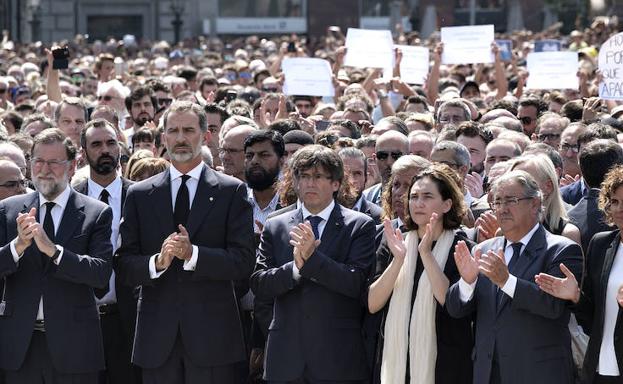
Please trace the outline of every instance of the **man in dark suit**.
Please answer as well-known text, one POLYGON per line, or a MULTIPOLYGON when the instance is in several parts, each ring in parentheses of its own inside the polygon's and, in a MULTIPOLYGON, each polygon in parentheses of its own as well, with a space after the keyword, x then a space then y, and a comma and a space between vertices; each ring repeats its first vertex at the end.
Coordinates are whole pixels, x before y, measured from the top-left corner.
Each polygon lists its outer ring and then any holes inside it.
POLYGON ((582 198, 588 194, 588 188, 585 183, 582 177, 580 179, 572 183, 562 187, 560 189, 561 196, 567 204, 574 205, 578 203, 582 198))
POLYGON ((462 278, 449 288, 446 303, 450 315, 458 318, 475 313, 477 317, 476 328, 476 341, 473 382, 477 383, 506 384, 530 383, 534 384, 571 383, 573 379, 573 366, 568 325, 569 321, 569 307, 566 301, 555 298, 540 290, 534 281, 534 276, 542 272, 561 276, 559 264, 564 263, 578 276, 582 276, 582 252, 579 245, 564 237, 553 235, 546 231, 538 221, 542 202, 538 185, 530 175, 522 171, 513 171, 498 178, 493 185, 493 206, 504 236, 490 239, 480 244, 472 256, 464 243, 459 243, 455 251, 455 259, 462 278))
POLYGON ((374 223, 369 217, 340 206, 334 199, 343 179, 343 165, 338 155, 326 147, 314 145, 302 148, 293 156, 291 165, 298 196, 302 203, 301 207, 268 220, 262 234, 257 269, 251 277, 251 289, 260 300, 274 300, 274 316, 264 319, 264 323, 270 322, 266 351, 264 379, 272 383, 363 383, 368 376, 361 329, 362 307, 360 298, 374 255, 373 243, 374 223))
POLYGON ((74 171, 76 150, 71 141, 59 129, 46 129, 35 137, 32 156, 32 180, 38 192, 4 199, 0 204, 0 273, 6 279, 6 288, 0 307, 0 364, 8 383, 97 383, 97 373, 104 368, 104 357, 100 325, 93 290, 107 286, 111 273, 112 247, 110 243, 112 212, 105 204, 77 193, 70 188, 68 183, 74 171))
MULTIPOLYGON (((113 271, 109 284, 106 288, 95 291, 102 329, 106 366, 106 370, 100 373, 100 384, 131 384, 140 381, 140 369, 131 365, 131 353, 136 317, 137 300, 134 294, 134 288, 124 285, 113 271)), ((127 191, 132 182, 119 176, 117 172, 119 164, 120 150, 115 130, 112 124, 102 119, 89 121, 81 133, 80 141, 83 155, 89 165, 89 177, 75 185, 75 191, 101 201, 110 206, 113 212, 111 242, 115 251, 118 245, 119 225, 124 202, 127 191)))
POLYGON ((345 171, 349 176, 358 198, 352 209, 363 213, 372 218, 377 225, 381 225, 381 219, 382 211, 380 207, 372 202, 367 200, 363 195, 367 179, 367 160, 363 151, 353 147, 347 147, 339 151, 339 155, 343 162, 345 171))
POLYGON ((126 200, 120 231, 121 245, 118 251, 118 272, 124 282, 130 286, 142 286, 137 309, 138 313, 133 355, 133 362, 143 368, 143 382, 148 383, 201 383, 240 384, 240 363, 245 360, 245 346, 232 281, 248 278, 254 267, 252 210, 247 200, 247 187, 234 178, 214 172, 202 163, 201 143, 209 137, 206 115, 200 107, 190 102, 181 101, 173 104, 163 117, 164 127, 163 139, 172 163, 169 170, 130 187, 126 200))
POLYGON ((588 193, 580 199, 580 200, 568 213, 570 221, 580 229, 581 235, 582 247, 585 255, 588 249, 588 246, 594 234, 614 229, 606 223, 605 219, 604 212, 598 208, 598 201, 600 190, 600 186, 609 170, 614 166, 623 163, 623 149, 616 143, 611 140, 597 139, 584 146, 580 154, 580 166, 585 179, 583 179, 589 189, 588 193))

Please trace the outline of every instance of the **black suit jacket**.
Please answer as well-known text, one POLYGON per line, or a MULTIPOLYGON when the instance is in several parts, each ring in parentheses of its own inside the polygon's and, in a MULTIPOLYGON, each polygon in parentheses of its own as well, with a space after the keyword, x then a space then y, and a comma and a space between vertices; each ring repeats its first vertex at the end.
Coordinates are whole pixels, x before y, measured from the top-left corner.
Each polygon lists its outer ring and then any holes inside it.
POLYGON ((582 246, 585 255, 587 253, 589 244, 592 238, 597 233, 615 229, 607 224, 606 225, 604 213, 598 208, 598 199, 600 191, 599 189, 591 189, 586 196, 582 197, 578 203, 573 208, 568 211, 568 215, 570 222, 577 226, 580 229, 582 246))
POLYGON ((365 214, 373 219, 376 225, 380 225, 381 221, 382 209, 377 205, 363 198, 362 201, 360 212, 365 214))
POLYGON ((373 241, 374 235, 374 223, 369 217, 336 204, 323 231, 320 245, 300 270, 301 279, 297 281, 293 278, 293 249, 289 242, 291 228, 303 222, 302 209, 290 211, 268 220, 262 234, 257 269, 251 277, 251 288, 259 300, 274 300, 274 315, 263 322, 270 322, 265 361, 265 379, 271 381, 288 381, 303 377, 305 371, 317 380, 341 381, 366 379, 367 373, 361 329, 362 307, 359 300, 362 291, 365 287, 366 277, 374 259, 373 241))
POLYGON ((128 191, 120 230, 121 246, 118 251, 118 273, 128 286, 142 285, 137 311, 137 323, 132 362, 144 368, 155 368, 164 364, 180 332, 185 351, 195 364, 206 367, 229 364, 245 360, 245 347, 233 284, 234 280, 248 279, 255 264, 252 213, 247 197, 247 187, 236 179, 216 172, 204 165, 186 227, 192 244, 198 247, 199 253, 196 269, 192 271, 183 271, 182 264, 177 258, 159 278, 151 279, 149 272, 149 259, 159 252, 164 239, 175 231, 169 170, 134 185, 128 191))
MULTIPOLYGON (((583 368, 583 382, 589 384, 593 383, 595 377, 603 334, 603 329, 605 314, 605 303, 607 286, 614 259, 621 242, 619 230, 604 232, 596 234, 590 244, 586 258, 586 271, 579 304, 575 307, 576 316, 579 323, 590 337, 583 368)), ((623 375, 623 309, 619 308, 614 335, 615 349, 619 370, 623 375)))
POLYGON ((103 203, 77 193, 72 190, 56 235, 56 244, 63 246, 63 255, 58 266, 49 259, 43 259, 35 243, 26 249, 19 262, 15 264, 10 248, 10 242, 17 236, 16 219, 19 213, 28 212, 32 207, 39 208, 39 197, 38 192, 13 197, 0 201, 0 275, 6 277, 5 297, 6 305, 4 313, 0 318, 0 368, 10 370, 17 370, 23 363, 32 335, 41 297, 43 297, 46 336, 52 362, 59 372, 71 374, 94 372, 104 368, 103 344, 93 288, 101 288, 107 285, 111 274, 112 246, 110 242, 112 215, 112 210, 103 203))
MULTIPOLYGON (((135 287, 130 287, 123 284, 118 274, 117 258, 113 258, 113 269, 116 273, 115 278, 115 291, 121 319, 127 335, 132 336, 134 333, 136 321, 136 310, 138 295, 135 287)), ((121 211, 123 211, 128 188, 135 183, 122 177, 121 211)), ((88 196, 88 178, 75 185, 75 191, 88 196)))
MULTIPOLYGON (((551 234, 540 225, 516 262, 513 274, 518 278, 513 299, 504 294, 501 303, 497 303, 497 286, 481 274, 478 278, 473 298, 465 304, 460 300, 459 282, 452 285, 447 293, 446 306, 451 316, 460 317, 475 314, 476 318, 474 372, 474 383, 489 383, 494 358, 498 363, 503 384, 536 384, 571 383, 573 374, 570 336, 568 327, 569 319, 569 307, 567 302, 553 297, 540 290, 534 281, 534 276, 541 272, 557 276, 562 276, 559 266, 563 262, 580 280, 582 275, 582 251, 576 243, 564 237, 551 234)), ((496 251, 504 247, 504 237, 495 237, 477 245, 483 254, 490 250, 496 251)))

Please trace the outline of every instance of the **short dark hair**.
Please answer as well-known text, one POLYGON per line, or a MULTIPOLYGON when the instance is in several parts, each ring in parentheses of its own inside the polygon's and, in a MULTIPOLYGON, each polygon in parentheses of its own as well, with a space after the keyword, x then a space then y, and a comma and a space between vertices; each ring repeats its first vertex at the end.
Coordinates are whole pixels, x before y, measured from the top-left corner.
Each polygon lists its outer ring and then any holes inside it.
POLYGON ((80 144, 83 149, 86 149, 86 135, 88 130, 92 128, 104 128, 104 127, 112 129, 115 134, 115 138, 117 141, 116 131, 115 127, 111 123, 104 119, 99 118, 89 121, 81 131, 80 136, 80 144))
POLYGON ((147 128, 143 128, 136 131, 132 137, 132 144, 135 145, 136 143, 147 142, 155 143, 155 136, 156 136, 152 130, 147 128))
POLYGON ((484 125, 477 122, 471 121, 464 121, 459 124, 456 133, 456 137, 464 136, 472 138, 479 137, 487 144, 493 140, 493 135, 490 130, 484 127, 484 125))
POLYGON ((156 109, 158 105, 157 99, 156 98, 154 92, 150 86, 144 85, 146 86, 140 86, 134 89, 130 94, 130 95, 125 98, 125 105, 127 110, 130 111, 132 106, 132 103, 141 99, 146 96, 149 96, 152 103, 153 108, 156 109))
POLYGON ((270 124, 267 129, 279 132, 282 136, 291 131, 297 130, 301 130, 301 126, 296 120, 290 119, 281 119, 283 120, 278 120, 270 124))
POLYGON ((171 113, 178 112, 191 112, 195 114, 198 118, 199 122, 199 127, 202 132, 206 132, 208 128, 207 127, 207 116, 202 107, 197 104, 187 101, 180 100, 178 101, 174 101, 171 105, 166 111, 162 117, 162 127, 166 130, 167 119, 171 113))
POLYGON ((290 161, 290 167, 296 179, 298 178, 301 172, 315 167, 321 167, 328 172, 332 181, 337 181, 341 183, 344 175, 343 166, 343 162, 337 153, 331 149, 321 145, 314 144, 302 147, 294 154, 290 161))
POLYGON ((617 143, 610 140, 598 139, 587 144, 580 153, 579 158, 579 163, 583 178, 589 188, 599 188, 609 170, 616 165, 623 164, 623 148, 617 143))
POLYGON ((566 117, 572 122, 582 121, 583 109, 583 104, 582 100, 574 100, 566 102, 561 108, 560 113, 561 116, 566 117))
POLYGON ((617 142, 617 131, 613 128, 608 125, 601 123, 593 123, 588 125, 586 131, 582 132, 578 137, 577 141, 580 146, 588 143, 594 140, 599 139, 607 139, 612 141, 617 142))
POLYGON ((361 133, 358 125, 350 120, 341 119, 339 120, 331 121, 331 123, 329 127, 330 128, 334 126, 339 126, 348 129, 350 132, 350 136, 348 136, 352 139, 358 139, 361 137, 361 133))
POLYGON ((31 152, 34 156, 35 147, 40 144, 43 145, 58 143, 62 143, 65 148, 68 161, 73 161, 76 157, 77 149, 69 137, 66 136, 60 129, 56 128, 50 128, 44 130, 35 136, 31 152))
POLYGON ((426 178, 430 179, 436 185, 443 200, 452 199, 452 206, 449 211, 443 214, 442 224, 444 229, 454 229, 459 228, 466 213, 467 209, 461 187, 461 182, 457 173, 451 168, 444 164, 433 164, 416 175, 412 180, 405 196, 405 202, 406 216, 405 227, 410 230, 416 230, 418 227, 409 214, 409 206, 410 192, 414 184, 419 180, 426 178))
POLYGON ((219 114, 221 123, 222 125, 230 116, 230 115, 226 110, 226 109, 215 103, 209 103, 204 106, 204 110, 206 114, 219 114))
POLYGON ((548 106, 543 100, 537 97, 533 96, 527 96, 520 99, 519 99, 518 103, 518 107, 526 107, 530 106, 534 107, 537 111, 537 118, 545 111, 547 110, 548 106))
POLYGON ((285 152, 285 146, 283 136, 278 132, 274 130, 255 130, 245 138, 244 145, 245 153, 247 148, 259 143, 270 141, 276 154, 280 158, 284 157, 285 152))

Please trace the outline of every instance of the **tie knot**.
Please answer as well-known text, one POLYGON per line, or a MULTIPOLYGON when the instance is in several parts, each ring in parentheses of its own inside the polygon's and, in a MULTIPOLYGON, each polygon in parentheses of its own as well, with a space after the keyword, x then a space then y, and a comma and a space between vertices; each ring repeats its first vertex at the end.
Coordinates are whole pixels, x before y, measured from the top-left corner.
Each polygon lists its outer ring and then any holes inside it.
POLYGON ((185 174, 181 176, 182 182, 182 184, 186 184, 186 183, 190 177, 190 176, 185 174))
POLYGON ((519 242, 511 244, 511 246, 513 249, 514 254, 520 254, 521 250, 521 249, 523 245, 521 242, 519 242))
POLYGON ((48 212, 52 212, 50 211, 55 207, 56 203, 54 202, 47 202, 45 203, 46 209, 48 212))
POLYGON ((311 224, 313 226, 318 226, 319 223, 323 220, 322 217, 318 216, 308 216, 307 219, 311 224))

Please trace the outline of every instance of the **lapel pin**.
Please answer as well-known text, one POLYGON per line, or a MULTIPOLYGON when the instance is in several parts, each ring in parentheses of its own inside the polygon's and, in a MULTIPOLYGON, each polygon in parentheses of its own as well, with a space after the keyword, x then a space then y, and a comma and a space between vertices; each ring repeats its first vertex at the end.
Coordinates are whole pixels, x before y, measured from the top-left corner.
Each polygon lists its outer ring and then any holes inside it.
POLYGON ((210 196, 209 201, 213 201, 213 197, 211 197, 210 196))

